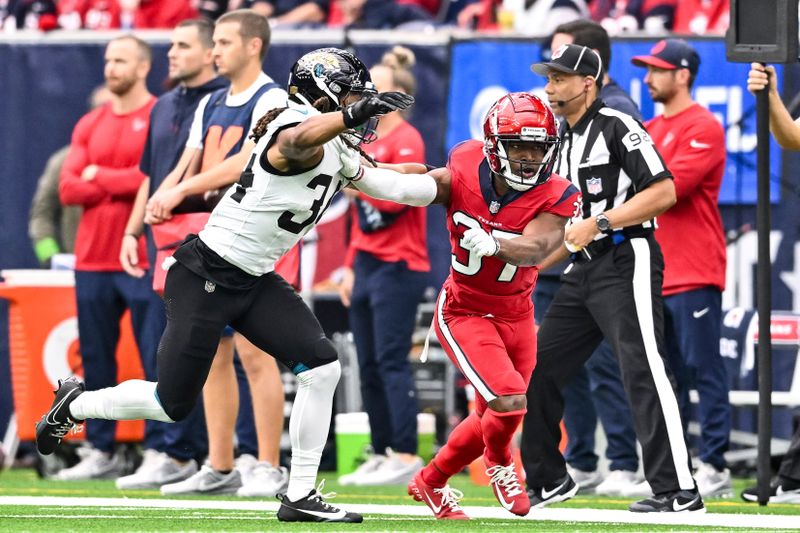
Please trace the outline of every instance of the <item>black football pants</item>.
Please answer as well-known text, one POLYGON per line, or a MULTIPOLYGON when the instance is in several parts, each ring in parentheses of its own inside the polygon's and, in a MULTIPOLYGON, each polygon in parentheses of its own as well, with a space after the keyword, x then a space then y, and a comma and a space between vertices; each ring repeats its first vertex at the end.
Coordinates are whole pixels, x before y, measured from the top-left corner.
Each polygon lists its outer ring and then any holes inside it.
POLYGON ((538 360, 527 393, 527 413, 524 419, 521 451, 529 487, 552 487, 566 476, 566 463, 558 448, 561 437, 560 424, 564 406, 562 388, 584 364, 604 337, 608 340, 619 360, 623 383, 633 413, 635 430, 643 449, 643 462, 645 475, 655 494, 695 488, 672 377, 666 366, 661 288, 663 275, 663 257, 653 236, 627 240, 589 261, 576 261, 563 275, 563 282, 548 311, 538 332, 538 360))
POLYGON ((158 348, 158 377, 157 394, 166 414, 176 421, 188 415, 201 392, 206 380, 224 328, 229 325, 260 349, 270 354, 296 373, 332 362, 337 359, 336 350, 327 338, 313 313, 287 282, 273 271, 261 277, 254 287, 244 290, 235 290, 213 284, 186 268, 179 262, 171 267, 167 276, 164 297, 167 316, 167 325, 158 348))

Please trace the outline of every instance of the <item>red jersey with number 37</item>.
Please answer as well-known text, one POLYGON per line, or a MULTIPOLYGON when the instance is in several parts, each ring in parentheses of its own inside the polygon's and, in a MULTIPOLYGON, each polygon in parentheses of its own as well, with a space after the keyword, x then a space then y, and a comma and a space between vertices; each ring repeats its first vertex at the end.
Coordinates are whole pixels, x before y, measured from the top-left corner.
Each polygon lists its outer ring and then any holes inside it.
POLYGON ((544 212, 563 217, 572 217, 580 201, 580 193, 568 180, 554 174, 545 183, 525 192, 511 191, 499 198, 492 187, 492 174, 482 151, 483 145, 480 141, 467 141, 458 145, 451 151, 447 165, 451 175, 451 190, 447 222, 451 243, 451 271, 444 288, 447 292, 446 310, 464 313, 489 314, 499 317, 515 317, 533 311, 531 296, 538 274, 538 267, 520 267, 509 264, 496 257, 479 257, 460 245, 463 235, 469 228, 481 228, 499 238, 509 239, 521 235, 525 227, 540 213, 544 212))

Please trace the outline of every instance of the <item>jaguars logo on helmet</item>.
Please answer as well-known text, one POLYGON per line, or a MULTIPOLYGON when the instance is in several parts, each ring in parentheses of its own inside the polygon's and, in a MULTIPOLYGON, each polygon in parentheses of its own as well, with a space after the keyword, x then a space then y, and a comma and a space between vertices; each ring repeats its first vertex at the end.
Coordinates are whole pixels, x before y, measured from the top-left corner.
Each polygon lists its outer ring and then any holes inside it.
POLYGON ((288 91, 292 99, 299 103, 311 105, 321 98, 328 98, 331 104, 329 111, 340 109, 344 98, 351 92, 359 93, 374 90, 368 70, 361 60, 349 52, 335 48, 322 48, 308 53, 301 57, 293 66, 290 73, 288 85, 288 91))
MULTIPOLYGON (((361 60, 351 53, 337 48, 322 48, 305 54, 294 64, 290 72, 287 90, 290 100, 296 103, 312 106, 316 103, 319 111, 328 112, 342 109, 345 99, 352 94, 376 93, 368 69, 361 60)), ((373 118, 366 123, 350 131, 344 135, 355 144, 372 141, 376 138, 375 129, 377 125, 377 118, 373 118)))

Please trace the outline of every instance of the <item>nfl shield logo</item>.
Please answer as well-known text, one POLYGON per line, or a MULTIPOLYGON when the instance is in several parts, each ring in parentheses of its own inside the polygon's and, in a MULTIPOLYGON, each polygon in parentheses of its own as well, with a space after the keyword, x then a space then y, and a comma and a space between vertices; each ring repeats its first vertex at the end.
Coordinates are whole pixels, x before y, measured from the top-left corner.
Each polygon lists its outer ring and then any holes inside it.
POLYGON ((205 284, 204 288, 207 293, 212 293, 214 292, 216 287, 214 282, 209 281, 205 281, 205 284))
POLYGON ((499 202, 492 200, 489 206, 489 210, 491 214, 497 214, 499 211, 501 206, 499 202))
POLYGON ((602 183, 602 179, 598 177, 594 178, 590 178, 586 180, 587 192, 590 194, 596 195, 601 193, 603 189, 602 183))

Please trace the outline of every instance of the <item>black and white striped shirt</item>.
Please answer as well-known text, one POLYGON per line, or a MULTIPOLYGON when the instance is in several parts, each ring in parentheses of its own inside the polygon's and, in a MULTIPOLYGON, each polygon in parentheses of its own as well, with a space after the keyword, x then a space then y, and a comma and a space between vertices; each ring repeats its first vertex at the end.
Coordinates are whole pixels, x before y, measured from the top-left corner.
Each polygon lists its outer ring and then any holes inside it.
MULTIPOLYGON (((581 191, 583 199, 583 218, 588 218, 621 205, 643 189, 656 182, 672 176, 642 124, 629 115, 608 107, 598 98, 575 125, 564 132, 556 169, 556 173, 570 180, 581 191)), ((654 220, 623 228, 627 236, 643 235, 652 231, 655 227, 654 220)), ((607 236, 601 233, 594 240, 598 240, 607 236)))

